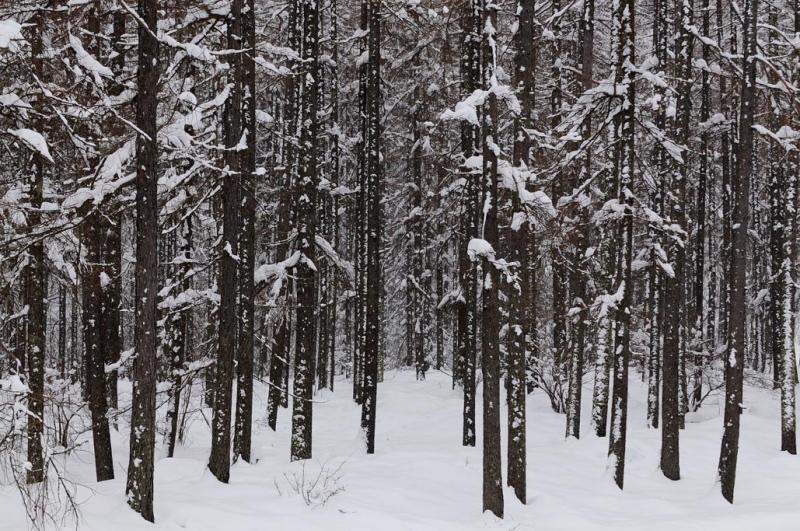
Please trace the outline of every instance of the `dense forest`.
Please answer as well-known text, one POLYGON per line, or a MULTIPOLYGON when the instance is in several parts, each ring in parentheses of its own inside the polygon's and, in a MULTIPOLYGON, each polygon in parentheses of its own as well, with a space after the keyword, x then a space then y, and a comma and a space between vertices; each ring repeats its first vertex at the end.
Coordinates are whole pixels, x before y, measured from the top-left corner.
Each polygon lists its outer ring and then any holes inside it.
POLYGON ((286 462, 313 460, 323 443, 313 437, 324 399, 338 394, 360 410, 360 451, 380 454, 384 426, 382 385, 392 375, 422 388, 442 382, 464 402, 448 441, 475 449, 482 473, 482 498, 463 510, 502 517, 509 504, 526 504, 538 471, 529 469, 530 400, 545 399, 569 439, 602 438, 610 480, 623 490, 630 424, 659 433, 654 466, 669 480, 680 480, 687 420, 714 411, 717 493, 733 504, 746 395, 762 391, 779 402, 771 421, 774 452, 795 455, 800 245, 800 4, 795 0, 137 0, 0 0, 0 485, 36 529, 60 526, 80 513, 81 499, 65 463, 78 457, 93 462, 96 483, 125 476, 125 494, 115 494, 146 520, 158 522, 157 462, 180 453, 193 426, 203 425, 204 467, 221 483, 234 483, 241 461, 255 465, 266 450, 254 442, 254 432, 289 423, 286 462), (644 416, 629 415, 629 400, 646 403, 644 416))

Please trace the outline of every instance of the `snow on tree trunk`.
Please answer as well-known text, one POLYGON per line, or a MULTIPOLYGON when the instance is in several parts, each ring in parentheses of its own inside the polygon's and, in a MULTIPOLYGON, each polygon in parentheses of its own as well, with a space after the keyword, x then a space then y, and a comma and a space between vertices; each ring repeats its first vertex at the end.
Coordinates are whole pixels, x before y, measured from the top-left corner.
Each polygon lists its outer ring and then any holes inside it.
POLYGON ((153 468, 154 464, 156 388, 156 321, 158 254, 158 215, 157 192, 158 148, 156 139, 157 95, 160 74, 159 53, 159 42, 154 33, 157 29, 158 7, 156 0, 138 0, 138 36, 139 48, 138 53, 136 125, 141 132, 137 135, 136 210, 135 322, 134 332, 136 357, 134 361, 130 446, 130 455, 126 488, 129 505, 147 520, 153 522, 153 468))
POLYGON ((615 310, 615 346, 613 358, 614 382, 611 404, 611 419, 609 439, 609 456, 615 482, 619 488, 623 489, 626 442, 628 385, 628 366, 630 357, 631 315, 632 292, 634 288, 632 270, 633 226, 633 184, 635 153, 634 148, 635 98, 634 69, 635 61, 634 45, 635 39, 635 5, 633 0, 621 0, 618 5, 614 17, 614 26, 617 43, 615 73, 615 84, 623 96, 619 117, 616 124, 617 147, 614 156, 614 164, 619 193, 618 200, 626 208, 616 232, 618 240, 620 253, 617 281, 618 289, 622 294, 615 310))
POLYGON ((758 0, 747 0, 744 9, 742 76, 740 90, 739 137, 736 170, 732 183, 732 232, 731 249, 730 298, 728 323, 729 341, 724 357, 725 371, 725 403, 722 439, 718 471, 722 495, 728 502, 733 503, 738 453, 744 369, 744 357, 746 346, 747 309, 746 298, 746 262, 750 213, 749 197, 753 162, 752 142, 753 138, 753 117, 755 102, 756 62, 756 32, 758 13, 758 0))

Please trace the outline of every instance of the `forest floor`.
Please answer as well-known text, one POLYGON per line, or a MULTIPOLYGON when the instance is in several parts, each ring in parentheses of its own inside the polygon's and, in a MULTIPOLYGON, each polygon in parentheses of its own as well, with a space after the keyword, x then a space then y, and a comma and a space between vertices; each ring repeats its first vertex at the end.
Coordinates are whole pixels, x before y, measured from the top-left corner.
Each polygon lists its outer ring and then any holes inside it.
MULTIPOLYGON (((313 461, 289 463, 290 410, 282 409, 275 434, 265 425, 266 387, 256 385, 253 448, 257 463, 235 463, 228 486, 217 482, 206 468, 210 442, 206 420, 196 414, 174 459, 165 458, 166 446, 159 445, 155 473, 155 525, 148 524, 126 507, 124 490, 127 461, 127 428, 112 433, 117 480, 95 484, 90 441, 64 463, 67 476, 78 486, 81 531, 181 530, 200 531, 327 531, 569 530, 800 530, 800 458, 779 452, 778 395, 766 390, 746 387, 735 506, 722 501, 715 479, 721 432, 721 401, 712 395, 698 414, 690 414, 680 440, 682 479, 676 483, 663 478, 658 468, 661 431, 645 428, 645 388, 632 370, 625 489, 619 492, 606 469, 607 440, 595 437, 589 428, 589 400, 584 399, 581 440, 564 440, 565 416, 554 413, 541 391, 528 396, 528 505, 519 504, 510 489, 505 489, 505 520, 481 513, 481 403, 478 397, 478 444, 474 449, 460 446, 462 397, 445 374, 432 371, 425 382, 415 381, 413 371, 392 371, 379 388, 375 455, 365 455, 359 423, 361 410, 351 401, 349 381, 336 380, 337 391, 318 393, 314 407, 313 461)), ((26 528, 23 511, 14 486, 0 486, 0 531, 19 531, 26 528)), ((121 404, 130 399, 130 386, 126 382, 120 385, 121 404)), ((591 397, 591 378, 587 377, 584 397, 591 397)))

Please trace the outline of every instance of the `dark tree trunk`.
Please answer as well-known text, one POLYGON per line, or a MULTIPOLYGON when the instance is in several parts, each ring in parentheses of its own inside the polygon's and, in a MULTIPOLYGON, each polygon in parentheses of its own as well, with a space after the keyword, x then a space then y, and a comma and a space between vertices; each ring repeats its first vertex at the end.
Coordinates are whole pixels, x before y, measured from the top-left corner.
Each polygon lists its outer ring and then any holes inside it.
MULTIPOLYGON (((704 296, 706 271, 705 264, 706 226, 706 206, 707 186, 709 175, 709 133, 705 129, 700 136, 699 171, 697 189, 697 216, 695 246, 694 297, 694 311, 692 336, 693 361, 694 365, 692 378, 691 401, 693 411, 697 409, 702 399, 702 386, 703 366, 707 351, 704 336, 706 329, 704 322, 705 314, 704 296)), ((708 73, 704 68, 701 73, 701 103, 699 119, 702 124, 708 121, 710 110, 710 89, 708 73)), ((709 0, 703 0, 701 5, 702 17, 702 35, 710 36, 710 9, 709 0)), ((702 43, 702 56, 708 65, 710 59, 710 51, 707 43, 702 43)))
MULTIPOLYGON (((781 450, 796 455, 796 412, 795 395, 796 363, 794 349, 795 340, 794 327, 794 248, 796 244, 795 215, 797 176, 792 153, 785 154, 781 146, 774 144, 769 147, 771 162, 768 167, 769 177, 770 221, 770 243, 771 271, 769 311, 773 355, 779 368, 779 381, 781 401, 781 450)), ((784 116, 791 114, 779 104, 778 100, 772 99, 770 129, 777 132, 783 125, 789 126, 790 118, 784 116)), ((773 27, 778 27, 776 6, 769 6, 769 24, 773 27)), ((771 44, 768 55, 775 56, 780 52, 771 44)), ((778 82, 774 75, 769 75, 771 83, 778 82)))
POLYGON ((368 33, 367 99, 366 128, 368 133, 366 139, 367 185, 367 213, 368 231, 367 235, 366 292, 366 329, 364 357, 364 393, 362 409, 361 426, 365 433, 367 454, 372 454, 375 450, 375 440, 379 352, 381 347, 380 334, 381 330, 380 321, 381 309, 380 302, 381 278, 380 257, 382 177, 381 156, 381 51, 380 44, 381 0, 368 0, 368 33))
POLYGON ((618 38, 615 83, 627 87, 623 106, 618 119, 617 130, 618 139, 614 162, 619 189, 619 202, 625 206, 625 214, 617 232, 620 252, 617 284, 622 290, 622 297, 616 309, 616 346, 613 357, 614 381, 611 409, 611 422, 609 438, 609 454, 615 482, 619 488, 623 489, 626 444, 628 381, 628 368, 630 356, 631 308, 633 285, 632 267, 633 211, 632 197, 635 154, 634 148, 635 92, 632 69, 635 64, 634 44, 635 40, 635 5, 633 0, 621 0, 615 14, 615 30, 618 38))
POLYGON ((136 210, 135 320, 135 350, 137 354, 134 363, 129 465, 126 489, 129 505, 149 521, 154 521, 153 508, 153 477, 155 434, 155 404, 157 336, 156 332, 158 261, 158 206, 157 202, 158 150, 156 137, 157 95, 159 76, 159 42, 156 37, 158 10, 157 0, 139 0, 138 9, 139 22, 138 33, 139 51, 138 56, 136 125, 141 132, 137 137, 136 210))
MULTIPOLYGON (((187 356, 189 337, 192 333, 191 324, 191 306, 178 309, 178 314, 173 321, 173 341, 170 346, 172 358, 171 365, 173 385, 170 408, 167 414, 170 424, 168 434, 168 457, 173 457, 178 438, 181 396, 183 381, 182 375, 187 356)), ((181 251, 183 262, 180 286, 184 292, 190 288, 192 272, 192 228, 191 215, 183 222, 182 247, 181 251)))
POLYGON ((436 344, 436 351, 435 370, 441 370, 444 368, 444 342, 443 311, 439 304, 443 297, 444 293, 442 265, 438 264, 436 268, 436 306, 435 310, 436 344))
MULTIPOLYGON (((462 440, 464 446, 474 446, 476 437, 475 414, 476 371, 478 344, 477 335, 478 305, 477 294, 479 278, 477 265, 470 261, 467 251, 470 240, 478 236, 480 212, 480 175, 465 166, 461 170, 465 177, 461 245, 459 252, 459 274, 461 299, 458 315, 458 336, 459 376, 464 388, 463 419, 463 429, 462 440)), ((461 73, 462 95, 465 97, 481 86, 481 41, 483 18, 482 0, 472 0, 465 3, 465 11, 462 16, 462 27, 464 34, 462 44, 461 73)), ((464 122, 461 133, 462 155, 464 160, 480 153, 480 131, 478 126, 464 122)))
MULTIPOLYGON (((24 270, 23 304, 29 309, 25 318, 26 332, 24 339, 25 356, 27 363, 28 377, 27 384, 30 391, 27 396, 27 457, 30 467, 27 471, 26 478, 27 483, 38 483, 43 481, 45 468, 42 444, 44 436, 44 396, 46 341, 46 321, 47 274, 44 245, 40 238, 36 238, 30 247, 28 254, 28 262, 24 270)), ((28 179, 28 198, 31 208, 28 220, 29 227, 35 228, 40 226, 44 181, 44 161, 42 156, 37 153, 33 155, 33 170, 28 179)), ((46 26, 43 10, 37 10, 34 16, 34 26, 31 38, 34 71, 39 80, 43 79, 44 63, 42 35, 46 26)), ((41 95, 37 95, 37 107, 42 108, 45 104, 41 95)), ((18 336, 17 341, 21 341, 22 337, 18 336)))
MULTIPOLYGON (((336 345, 338 302, 338 275, 335 267, 331 266, 328 305, 326 309, 326 319, 328 343, 326 349, 329 354, 328 371, 328 387, 333 392, 336 366, 336 345)), ((339 21, 337 0, 331 0, 331 22, 330 39, 332 43, 332 52, 333 64, 331 74, 330 104, 331 108, 331 128, 335 131, 339 131, 339 79, 338 75, 339 49, 338 27, 339 21)), ((329 179, 334 190, 339 185, 341 170, 340 166, 339 137, 336 133, 330 137, 330 152, 331 162, 329 179)), ((340 251, 339 210, 339 196, 334 194, 331 198, 331 228, 333 241, 331 242, 335 250, 340 251)))
MULTIPOLYGON (((240 188, 241 165, 240 155, 235 149, 241 139, 241 58, 239 54, 228 55, 230 93, 225 102, 223 117, 223 134, 226 148, 224 162, 222 193, 223 233, 219 251, 219 270, 218 285, 220 298, 217 360, 215 374, 211 450, 208 467, 219 481, 227 483, 230 475, 231 449, 231 408, 234 362, 237 357, 236 331, 238 322, 237 311, 237 289, 238 265, 235 257, 238 250, 239 217, 241 193, 240 188)), ((240 50, 242 33, 241 16, 242 0, 232 0, 227 20, 227 47, 232 50, 240 50)))
MULTIPOLYGON (((292 192, 296 179, 295 169, 299 91, 299 64, 292 60, 291 67, 295 73, 288 81, 286 91, 286 101, 282 115, 283 138, 283 147, 279 164, 282 168, 279 178, 279 208, 276 232, 277 246, 275 256, 276 262, 288 258, 289 245, 287 240, 291 231, 293 203, 292 192)), ((274 432, 276 428, 278 408, 288 406, 288 375, 291 341, 291 311, 289 307, 290 296, 294 288, 293 283, 290 278, 284 287, 283 305, 274 325, 273 332, 273 343, 270 356, 268 404, 267 409, 268 424, 274 432)), ((300 4, 292 1, 289 14, 288 44, 291 49, 299 50, 300 42, 299 26, 297 21, 300 15, 300 4)))
MULTIPOLYGON (((666 276, 665 325, 663 359, 663 380, 662 393, 663 409, 662 441, 660 467, 666 477, 673 480, 680 480, 679 447, 679 430, 681 426, 682 409, 679 379, 685 377, 685 372, 681 371, 682 351, 685 333, 684 325, 685 301, 685 279, 686 244, 673 243, 670 247, 670 257, 673 263, 674 276, 666 276)), ((679 145, 684 145, 688 142, 691 110, 692 66, 692 37, 690 32, 693 19, 691 3, 682 2, 679 16, 679 30, 676 53, 677 71, 679 79, 675 129, 675 137, 679 145)), ((688 150, 684 149, 682 153, 683 163, 673 162, 673 178, 672 187, 675 197, 672 207, 672 218, 682 231, 686 231, 686 213, 688 165, 688 150)))
POLYGON ((294 0, 300 2, 297 24, 301 25, 303 69, 302 84, 302 97, 299 107, 300 131, 298 179, 295 188, 295 201, 298 227, 297 232, 298 248, 304 258, 295 270, 295 284, 297 296, 295 353, 294 366, 291 461, 312 458, 312 438, 313 392, 315 371, 316 343, 315 293, 316 275, 311 265, 316 261, 315 247, 317 204, 317 192, 319 177, 317 170, 319 125, 318 118, 319 94, 319 4, 313 0, 294 0))
MULTIPOLYGON (((589 214, 586 209, 576 204, 579 211, 576 216, 579 226, 573 228, 575 244, 575 248, 572 252, 572 263, 570 271, 570 282, 573 294, 573 306, 578 308, 574 328, 569 376, 569 393, 567 403, 567 419, 566 436, 580 438, 581 407, 584 364, 587 311, 585 300, 587 295, 585 267, 584 263, 588 241, 589 214)), ((581 90, 585 93, 593 87, 594 39, 594 0, 584 0, 580 25, 581 69, 581 90)), ((579 182, 584 182, 589 179, 592 173, 591 153, 587 150, 582 162, 579 182)), ((588 140, 591 135, 591 123, 588 118, 581 131, 583 140, 588 140)))
MULTIPOLYGON (((367 245, 366 236, 367 214, 367 187, 368 181, 366 144, 368 136, 368 122, 366 118, 368 106, 368 62, 362 62, 359 66, 358 99, 361 135, 357 146, 357 160, 356 185, 358 190, 355 203, 354 257, 356 280, 356 293, 354 299, 354 338, 353 361, 353 398, 359 405, 363 402, 363 378, 365 343, 365 314, 367 245)), ((368 0, 360 0, 360 30, 365 36, 368 29, 369 19, 368 0)), ((366 36, 359 40, 359 54, 367 52, 368 43, 366 36)))
MULTIPOLYGON (((103 248, 105 268, 110 282, 104 287, 103 298, 104 316, 104 355, 106 364, 113 364, 117 362, 123 349, 122 339, 122 314, 121 310, 122 300, 122 233, 123 215, 117 214, 113 217, 104 219, 103 227, 105 232, 103 248)), ((113 12, 111 43, 113 52, 117 54, 111 61, 113 73, 117 76, 123 76, 125 63, 125 46, 122 41, 125 34, 127 13, 119 7, 113 12)), ((114 368, 106 376, 106 392, 109 409, 116 410, 118 406, 117 385, 119 372, 114 368)), ((125 133, 120 125, 114 121, 109 127, 116 135, 125 133)), ((123 83, 116 83, 111 90, 112 94, 120 95, 124 88, 123 83)))
POLYGON ((239 254, 239 322, 236 412, 233 459, 239 458, 251 463, 251 440, 253 397, 253 365, 255 308, 254 301, 254 279, 256 239, 255 230, 256 200, 257 185, 256 180, 256 123, 255 26, 255 9, 254 0, 247 0, 242 17, 242 28, 245 52, 241 58, 241 76, 244 95, 242 102, 242 129, 246 137, 246 146, 241 155, 241 219, 238 250, 239 254))
MULTIPOLYGON (((552 276, 552 342, 553 364, 551 375, 558 398, 550 401, 556 413, 564 413, 563 407, 562 382, 566 372, 567 340, 568 280, 568 266, 565 250, 561 245, 551 245, 550 257, 552 276)), ((551 79, 552 87, 550 97, 550 128, 555 130, 561 122, 562 92, 562 76, 561 67, 563 60, 561 25, 561 0, 553 0, 552 5, 551 30, 555 37, 552 42, 552 58, 551 79)), ((559 172, 553 180, 552 191, 552 199, 555 205, 567 191, 569 176, 567 170, 559 172)), ((563 217, 559 215, 559 223, 563 223, 563 217)))
POLYGON ((101 261, 103 260, 101 238, 102 227, 99 212, 90 212, 84 223, 82 229, 82 238, 86 251, 86 266, 82 279, 83 335, 84 339, 87 395, 92 421, 92 427, 96 473, 98 481, 113 479, 113 462, 109 429, 105 374, 105 347, 104 340, 106 335, 101 327, 101 323, 105 323, 105 307, 100 275, 102 271, 101 261))
POLYGON ((59 377, 62 379, 66 378, 67 364, 67 325, 66 308, 67 304, 66 289, 63 284, 59 283, 58 287, 58 365, 59 377))
MULTIPOLYGON (((530 309, 531 286, 535 282, 533 264, 528 263, 527 249, 534 230, 528 220, 523 220, 518 226, 514 221, 515 216, 525 216, 520 199, 520 190, 511 190, 512 214, 511 229, 507 237, 510 261, 521 263, 517 285, 508 286, 508 292, 507 393, 508 417, 507 482, 514 490, 516 496, 522 503, 526 503, 526 364, 529 348, 526 318, 530 309)), ((534 45, 535 19, 535 2, 531 0, 519 0, 517 4, 518 28, 514 38, 515 55, 514 68, 514 83, 520 105, 520 112, 514 123, 513 164, 522 171, 528 170, 531 141, 526 131, 531 128, 534 102, 536 57, 534 45)), ((517 185, 524 190, 527 183, 523 181, 517 185)))
POLYGON ((410 222, 412 229, 412 262, 410 279, 412 283, 413 303, 413 348, 416 376, 417 380, 424 380, 427 367, 427 363, 424 350, 424 329, 426 324, 424 317, 426 291, 423 284, 424 254, 423 238, 424 230, 422 215, 423 179, 422 140, 424 123, 423 110, 422 87, 418 84, 414 91, 414 107, 412 131, 413 146, 412 151, 412 170, 413 184, 411 205, 413 216, 410 222))
POLYGON ((728 329, 730 336, 729 344, 724 355, 725 371, 725 394, 724 427, 718 469, 722 495, 728 502, 733 503, 739 443, 740 421, 743 385, 744 356, 746 347, 747 306, 746 301, 746 263, 750 209, 749 199, 753 161, 752 145, 753 137, 753 116, 755 100, 756 66, 756 33, 758 13, 758 0, 747 0, 744 10, 744 32, 739 129, 739 138, 735 179, 732 183, 733 209, 731 222, 732 226, 731 255, 730 294, 728 329))
MULTIPOLYGON (((504 508, 501 457, 500 396, 500 320, 499 301, 500 278, 498 270, 491 261, 495 258, 493 253, 485 259, 483 270, 485 277, 482 283, 482 366, 483 392, 483 510, 492 512, 499 518, 503 518, 504 508)), ((499 249, 498 216, 498 159, 494 147, 497 137, 498 125, 497 95, 489 89, 494 88, 497 59, 496 29, 497 23, 497 6, 491 5, 484 8, 484 20, 482 38, 482 50, 484 65, 483 80, 484 88, 490 91, 483 109, 483 136, 482 141, 483 155, 484 219, 483 232, 484 238, 493 249, 499 249)))

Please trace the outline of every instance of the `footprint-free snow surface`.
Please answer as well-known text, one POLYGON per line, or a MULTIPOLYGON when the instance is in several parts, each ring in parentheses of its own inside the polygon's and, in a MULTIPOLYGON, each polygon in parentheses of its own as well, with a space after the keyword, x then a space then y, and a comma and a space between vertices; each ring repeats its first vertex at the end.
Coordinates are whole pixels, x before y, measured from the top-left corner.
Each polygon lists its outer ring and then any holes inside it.
MULTIPOLYGON (((632 371, 625 490, 618 491, 607 470, 607 440, 596 438, 589 426, 589 405, 584 402, 581 440, 564 440, 565 416, 554 413, 541 391, 528 395, 528 498, 525 506, 505 489, 505 520, 481 512, 481 400, 478 396, 478 439, 476 448, 461 447, 461 393, 444 373, 430 372, 426 381, 416 381, 411 371, 388 372, 378 391, 376 454, 366 456, 359 426, 361 409, 351 400, 350 382, 337 379, 335 392, 321 391, 314 400, 313 460, 289 463, 290 410, 281 409, 277 433, 265 425, 266 387, 256 384, 253 436, 254 464, 239 462, 232 467, 230 484, 220 484, 207 470, 210 410, 193 414, 182 446, 168 459, 163 439, 159 441, 155 474, 155 525, 145 522, 125 504, 128 428, 112 433, 116 480, 96 484, 89 435, 83 448, 62 463, 67 477, 76 483, 80 517, 78 529, 92 531, 171 530, 208 531, 264 531, 525 530, 771 530, 800 530, 800 458, 779 452, 779 420, 777 396, 767 390, 746 387, 735 505, 722 501, 715 479, 721 432, 721 401, 712 395, 699 413, 690 414, 680 439, 681 481, 671 482, 658 471, 660 431, 645 428, 644 389, 632 371)), ((19 497, 13 485, 0 487, 0 531, 25 530, 26 523, 19 497)), ((120 384, 120 403, 130 400, 130 384, 120 384)), ((589 379, 584 396, 591 396, 589 379)))

